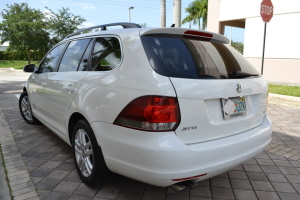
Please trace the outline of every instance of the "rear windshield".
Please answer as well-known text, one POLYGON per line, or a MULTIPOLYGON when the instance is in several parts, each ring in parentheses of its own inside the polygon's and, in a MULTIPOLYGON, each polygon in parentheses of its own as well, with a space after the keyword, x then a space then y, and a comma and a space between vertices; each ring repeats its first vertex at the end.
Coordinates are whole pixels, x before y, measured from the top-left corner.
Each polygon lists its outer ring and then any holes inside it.
POLYGON ((238 52, 229 45, 227 44, 214 43, 202 41, 176 38, 145 36, 141 36, 142 42, 149 61, 154 70, 158 73, 164 76, 181 78, 202 79, 213 79, 242 78, 257 77, 260 75, 255 68, 238 52))

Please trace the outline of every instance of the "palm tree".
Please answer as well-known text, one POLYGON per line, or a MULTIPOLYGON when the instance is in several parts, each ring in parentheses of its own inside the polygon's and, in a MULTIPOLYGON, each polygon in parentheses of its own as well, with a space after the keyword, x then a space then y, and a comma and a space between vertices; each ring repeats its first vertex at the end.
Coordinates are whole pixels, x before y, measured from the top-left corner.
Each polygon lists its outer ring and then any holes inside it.
POLYGON ((193 22, 193 24, 197 24, 198 22, 198 27, 200 31, 200 23, 202 18, 202 30, 204 30, 206 28, 207 24, 207 18, 208 4, 208 0, 195 0, 185 9, 186 11, 189 15, 183 19, 182 24, 189 22, 193 22))

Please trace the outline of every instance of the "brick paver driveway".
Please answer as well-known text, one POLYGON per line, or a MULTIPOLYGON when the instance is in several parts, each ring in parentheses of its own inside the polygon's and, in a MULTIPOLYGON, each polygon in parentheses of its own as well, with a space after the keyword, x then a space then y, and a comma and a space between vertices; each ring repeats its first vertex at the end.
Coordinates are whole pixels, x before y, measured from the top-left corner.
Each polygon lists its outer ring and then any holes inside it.
POLYGON ((7 163, 8 175, 14 196, 18 199, 39 199, 32 190, 33 186, 31 180, 40 195, 42 199, 78 199, 82 200, 87 199, 126 199, 130 200, 141 199, 157 200, 164 199, 194 200, 223 199, 257 199, 268 200, 285 199, 287 200, 300 199, 300 109, 289 107, 271 104, 268 109, 269 116, 272 120, 274 125, 272 142, 266 150, 253 159, 234 169, 211 179, 199 182, 198 186, 192 189, 186 189, 180 192, 176 192, 173 188, 169 187, 162 188, 149 185, 121 176, 117 176, 115 180, 109 183, 104 183, 97 188, 90 188, 81 182, 75 169, 70 147, 43 125, 35 126, 26 124, 20 115, 18 109, 0 111, 0 139, 3 132, 2 138, 7 138, 8 143, 3 146, 5 159, 7 163), (16 142, 15 148, 8 144, 15 144, 9 138, 16 142), (10 133, 14 137, 9 137, 10 133), (28 179, 28 171, 30 175, 28 179))

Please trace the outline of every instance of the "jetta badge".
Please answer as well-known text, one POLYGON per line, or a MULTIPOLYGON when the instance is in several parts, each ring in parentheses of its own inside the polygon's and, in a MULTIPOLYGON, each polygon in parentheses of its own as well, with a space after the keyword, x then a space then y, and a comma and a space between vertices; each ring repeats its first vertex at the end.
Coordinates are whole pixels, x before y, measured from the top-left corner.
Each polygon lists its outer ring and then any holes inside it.
POLYGON ((242 87, 241 89, 241 85, 242 84, 238 83, 236 85, 236 91, 239 93, 241 93, 242 87))

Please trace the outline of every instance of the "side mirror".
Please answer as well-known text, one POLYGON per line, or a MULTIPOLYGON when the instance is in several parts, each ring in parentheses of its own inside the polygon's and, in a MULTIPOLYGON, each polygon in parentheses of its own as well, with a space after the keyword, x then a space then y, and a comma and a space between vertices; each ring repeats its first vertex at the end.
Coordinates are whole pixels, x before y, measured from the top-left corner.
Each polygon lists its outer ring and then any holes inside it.
POLYGON ((24 72, 34 72, 36 67, 36 65, 34 64, 28 64, 24 66, 23 69, 24 72))

